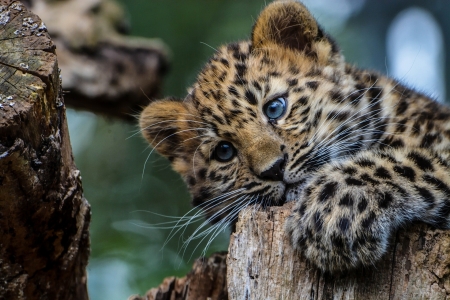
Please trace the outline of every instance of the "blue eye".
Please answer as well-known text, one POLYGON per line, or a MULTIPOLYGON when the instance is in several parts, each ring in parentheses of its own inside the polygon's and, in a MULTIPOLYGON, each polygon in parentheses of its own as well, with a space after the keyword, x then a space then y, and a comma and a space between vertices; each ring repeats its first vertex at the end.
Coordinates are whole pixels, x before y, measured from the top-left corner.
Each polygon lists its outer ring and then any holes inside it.
POLYGON ((224 141, 223 141, 218 144, 214 150, 214 155, 215 159, 221 162, 225 162, 229 161, 235 156, 236 152, 236 150, 232 144, 228 142, 224 141))
POLYGON ((266 103, 263 108, 263 111, 265 115, 269 118, 269 121, 274 121, 278 119, 282 116, 283 116, 286 110, 286 102, 284 98, 280 97, 266 103))

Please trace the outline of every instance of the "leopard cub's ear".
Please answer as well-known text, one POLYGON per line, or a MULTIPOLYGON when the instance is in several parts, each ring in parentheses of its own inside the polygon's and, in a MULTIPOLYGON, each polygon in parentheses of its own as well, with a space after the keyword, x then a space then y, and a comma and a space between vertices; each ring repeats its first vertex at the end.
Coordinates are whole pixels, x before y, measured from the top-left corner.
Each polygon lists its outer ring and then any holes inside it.
POLYGON ((193 130, 189 130, 189 115, 188 110, 185 104, 179 100, 173 99, 163 99, 151 103, 144 109, 140 115, 139 122, 142 134, 151 145, 161 154, 171 160, 182 152, 185 146, 184 141, 188 140, 195 136, 196 132, 193 130))
POLYGON ((313 54, 320 56, 327 54, 330 56, 339 52, 338 48, 334 41, 323 32, 312 15, 304 5, 297 1, 282 1, 275 1, 270 4, 262 11, 253 28, 252 35, 252 43, 254 48, 261 48, 274 43, 286 47, 304 52, 308 55, 313 54), (329 51, 326 53, 316 53, 319 51, 329 51))

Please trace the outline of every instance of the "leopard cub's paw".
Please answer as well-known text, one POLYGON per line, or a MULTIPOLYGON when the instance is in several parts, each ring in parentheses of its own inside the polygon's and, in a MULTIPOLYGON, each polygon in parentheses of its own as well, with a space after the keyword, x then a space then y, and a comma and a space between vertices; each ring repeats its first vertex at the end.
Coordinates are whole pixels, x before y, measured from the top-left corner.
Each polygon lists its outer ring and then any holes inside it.
POLYGON ((301 252, 306 258, 320 269, 331 273, 348 270, 356 267, 372 265, 382 257, 386 250, 391 232, 395 227, 391 220, 380 210, 374 199, 370 198, 373 193, 368 185, 356 188, 345 181, 345 177, 335 177, 331 172, 327 178, 334 177, 332 181, 323 176, 312 181, 303 188, 295 205, 293 212, 287 220, 286 229, 290 237, 293 247, 301 252))

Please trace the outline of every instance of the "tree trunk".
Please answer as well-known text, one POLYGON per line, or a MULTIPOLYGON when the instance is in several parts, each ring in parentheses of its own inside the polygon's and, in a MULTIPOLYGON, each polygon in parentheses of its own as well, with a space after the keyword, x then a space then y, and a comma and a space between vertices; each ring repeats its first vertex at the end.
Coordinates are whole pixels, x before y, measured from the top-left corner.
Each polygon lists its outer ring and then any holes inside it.
POLYGON ((383 259, 372 267, 332 276, 323 274, 312 266, 291 248, 283 226, 292 209, 293 202, 280 207, 273 207, 266 211, 255 211, 248 209, 240 214, 235 233, 232 233, 227 261, 227 276, 229 299, 400 299, 450 299, 450 231, 433 229, 423 224, 417 224, 399 231, 392 240, 390 249, 383 259))
POLYGON ((66 120, 65 109, 54 46, 40 18, 28 11, 20 1, 0 0, 0 185, 0 299, 88 299, 86 284, 86 268, 89 252, 89 241, 88 228, 90 217, 90 208, 82 192, 80 174, 74 165, 66 120))

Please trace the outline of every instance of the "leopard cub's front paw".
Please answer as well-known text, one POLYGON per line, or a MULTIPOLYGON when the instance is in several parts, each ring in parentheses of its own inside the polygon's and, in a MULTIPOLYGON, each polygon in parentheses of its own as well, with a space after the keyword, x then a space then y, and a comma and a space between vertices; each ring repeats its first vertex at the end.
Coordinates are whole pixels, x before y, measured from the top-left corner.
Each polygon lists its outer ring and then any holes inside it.
POLYGON ((380 209, 373 196, 373 192, 369 186, 359 186, 349 185, 345 177, 335 177, 332 173, 312 181, 302 188, 293 212, 287 220, 286 229, 290 237, 293 247, 298 250, 310 261, 322 270, 333 273, 350 269, 360 266, 373 265, 386 251, 388 240, 394 227, 391 220, 380 209), (328 181, 327 177, 333 179, 328 181))

